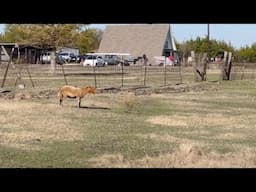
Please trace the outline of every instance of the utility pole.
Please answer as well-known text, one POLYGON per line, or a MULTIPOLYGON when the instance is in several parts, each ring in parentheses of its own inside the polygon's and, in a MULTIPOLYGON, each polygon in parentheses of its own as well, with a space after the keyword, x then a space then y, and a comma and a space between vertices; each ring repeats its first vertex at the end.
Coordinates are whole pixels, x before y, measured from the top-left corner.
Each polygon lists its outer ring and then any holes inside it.
POLYGON ((207 27, 207 32, 208 30, 207 36, 208 42, 210 39, 210 24, 208 22, 207 27))
POLYGON ((203 64, 203 68, 202 75, 201 78, 202 76, 202 81, 206 81, 206 75, 208 66, 210 62, 210 25, 208 22, 207 27, 207 50, 206 57, 204 59, 203 64))
POLYGON ((207 37, 208 51, 208 60, 210 56, 210 25, 208 22, 207 27, 207 37))

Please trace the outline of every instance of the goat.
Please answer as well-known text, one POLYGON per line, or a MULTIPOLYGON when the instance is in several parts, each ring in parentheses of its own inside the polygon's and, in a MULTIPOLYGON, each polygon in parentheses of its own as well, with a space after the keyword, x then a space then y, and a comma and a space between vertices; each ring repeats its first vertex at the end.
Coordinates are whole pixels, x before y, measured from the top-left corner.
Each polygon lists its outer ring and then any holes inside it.
POLYGON ((77 98, 78 100, 78 106, 80 109, 81 105, 81 99, 87 94, 92 93, 90 94, 95 94, 96 92, 96 88, 91 86, 81 87, 82 88, 78 87, 65 85, 65 86, 62 87, 58 93, 59 100, 59 104, 62 105, 63 99, 64 98, 66 97, 71 98, 77 98))

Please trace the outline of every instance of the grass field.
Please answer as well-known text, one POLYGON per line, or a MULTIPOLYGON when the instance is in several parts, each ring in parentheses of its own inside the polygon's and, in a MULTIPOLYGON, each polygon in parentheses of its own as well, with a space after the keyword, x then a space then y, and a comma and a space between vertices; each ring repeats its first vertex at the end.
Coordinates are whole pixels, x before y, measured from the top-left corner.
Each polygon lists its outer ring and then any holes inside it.
MULTIPOLYGON (((27 86, 24 90, 12 89, 15 77, 11 72, 6 82, 6 87, 11 89, 14 97, 8 98, 3 93, 0 99, 0 167, 14 168, 19 167, 46 168, 50 167, 63 168, 119 167, 130 168, 138 167, 149 168, 196 167, 256 167, 256 114, 256 89, 255 80, 217 81, 219 74, 214 71, 209 71, 209 82, 195 83, 200 89, 190 89, 186 91, 171 93, 157 93, 137 95, 129 91, 123 91, 115 93, 101 93, 86 96, 82 101, 82 108, 76 108, 76 101, 69 99, 64 100, 62 108, 58 105, 57 90, 64 84, 63 77, 59 75, 55 76, 47 75, 37 69, 31 69, 32 77, 37 87, 31 88, 28 78, 24 78, 27 86), (39 94, 45 91, 52 91, 49 95, 39 94)), ((76 85, 93 84, 93 76, 71 75, 67 79, 76 85)), ((188 72, 184 73, 183 83, 189 87, 195 84, 188 80, 194 76, 188 72)), ((156 72, 155 79, 162 79, 162 75, 156 72)), ((108 80, 115 79, 116 75, 111 75, 108 80)), ((102 77, 102 84, 109 86, 102 77)), ((132 79, 132 73, 125 74, 132 79)))

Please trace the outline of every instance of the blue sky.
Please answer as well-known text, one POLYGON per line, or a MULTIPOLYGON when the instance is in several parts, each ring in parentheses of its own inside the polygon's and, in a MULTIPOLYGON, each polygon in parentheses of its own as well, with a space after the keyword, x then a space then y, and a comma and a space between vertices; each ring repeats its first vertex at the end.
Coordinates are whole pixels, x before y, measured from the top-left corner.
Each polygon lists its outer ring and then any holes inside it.
MULTIPOLYGON (((239 48, 242 46, 250 45, 255 42, 256 42, 256 24, 210 24, 210 38, 213 39, 222 40, 228 43, 230 42, 235 48, 239 48)), ((174 36, 177 41, 180 42, 185 41, 190 39, 194 39, 199 36, 200 37, 206 37, 207 33, 207 24, 171 24, 171 29, 174 36)), ((91 27, 98 28, 105 30, 104 29, 106 25, 102 24, 93 24, 89 26, 91 27)), ((0 24, 0 32, 3 32, 4 26, 3 24, 0 24)))

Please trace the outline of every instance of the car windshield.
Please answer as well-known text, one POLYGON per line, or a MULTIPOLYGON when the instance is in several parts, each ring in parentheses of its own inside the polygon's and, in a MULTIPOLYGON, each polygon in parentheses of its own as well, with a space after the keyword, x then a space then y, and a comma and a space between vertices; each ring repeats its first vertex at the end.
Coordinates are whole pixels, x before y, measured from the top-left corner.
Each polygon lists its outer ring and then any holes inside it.
POLYGON ((88 60, 96 59, 96 56, 91 55, 87 56, 86 60, 87 59, 88 60))

